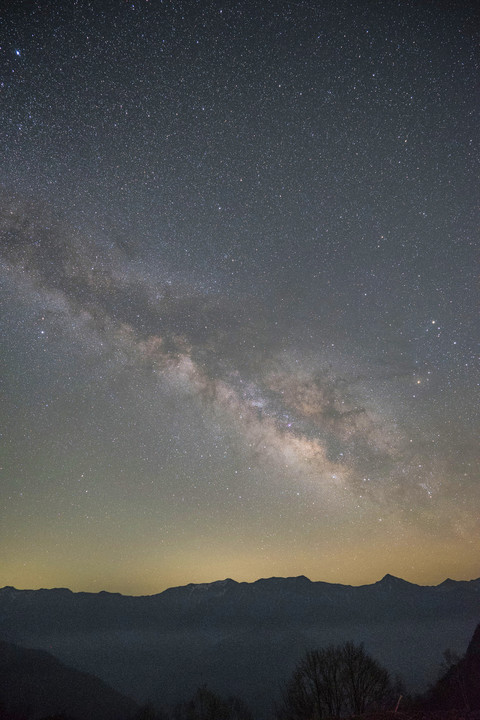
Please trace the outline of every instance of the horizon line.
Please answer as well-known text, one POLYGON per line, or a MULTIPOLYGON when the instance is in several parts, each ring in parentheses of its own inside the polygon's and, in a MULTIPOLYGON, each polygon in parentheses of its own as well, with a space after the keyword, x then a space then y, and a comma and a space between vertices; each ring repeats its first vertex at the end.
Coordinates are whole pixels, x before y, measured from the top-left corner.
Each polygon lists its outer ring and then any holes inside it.
POLYGON ((170 586, 158 592, 138 595, 115 591, 105 590, 92 591, 84 590, 75 590, 62 586, 27 588, 18 588, 12 585, 6 585, 0 588, 0 592, 7 590, 12 590, 18 592, 65 591, 74 594, 88 594, 97 595, 101 594, 118 595, 125 597, 154 597, 172 590, 195 587, 218 586, 227 583, 232 583, 236 585, 253 585, 260 582, 266 582, 274 580, 304 580, 313 585, 321 584, 346 588, 353 588, 372 587, 391 580, 400 582, 414 587, 435 588, 447 583, 468 583, 478 581, 480 577, 467 579, 455 580, 449 577, 436 584, 422 584, 411 582, 387 572, 381 579, 370 583, 362 583, 357 585, 319 580, 313 580, 302 574, 295 576, 280 576, 260 577, 253 581, 237 581, 230 577, 208 582, 192 582, 181 585, 170 586))

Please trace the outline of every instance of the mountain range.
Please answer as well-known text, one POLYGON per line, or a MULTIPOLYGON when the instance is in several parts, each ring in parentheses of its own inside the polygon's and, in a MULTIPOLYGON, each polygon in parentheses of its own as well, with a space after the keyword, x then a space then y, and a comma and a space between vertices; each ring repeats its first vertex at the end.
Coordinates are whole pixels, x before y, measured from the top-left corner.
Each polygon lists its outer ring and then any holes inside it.
POLYGON ((136 597, 112 593, 74 593, 67 589, 18 590, 10 586, 0 590, 0 639, 27 647, 46 650, 65 663, 81 671, 91 673, 141 704, 147 700, 169 706, 192 695, 203 684, 223 695, 235 694, 247 701, 257 717, 265 717, 280 688, 305 650, 346 641, 363 642, 366 649, 393 674, 401 676, 410 691, 422 691, 436 676, 445 648, 463 655, 480 617, 480 579, 465 581, 447 580, 436 586, 419 586, 387 574, 380 582, 359 587, 311 581, 305 577, 263 579, 250 583, 228 580, 171 588, 157 595, 136 597))

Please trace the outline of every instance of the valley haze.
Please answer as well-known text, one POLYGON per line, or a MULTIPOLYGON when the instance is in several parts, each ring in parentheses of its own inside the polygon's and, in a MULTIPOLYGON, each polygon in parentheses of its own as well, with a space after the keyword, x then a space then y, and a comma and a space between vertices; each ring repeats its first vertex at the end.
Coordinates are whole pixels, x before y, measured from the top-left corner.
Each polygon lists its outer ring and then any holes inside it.
POLYGON ((0 590, 0 639, 20 645, 47 650, 69 666, 93 674, 141 704, 147 700, 166 706, 189 698, 202 684, 223 695, 236 695, 244 699, 258 717, 266 717, 282 686, 305 651, 350 640, 360 644, 395 676, 401 677, 410 692, 422 691, 436 678, 445 648, 463 655, 480 617, 480 578, 467 581, 446 580, 435 586, 419 586, 388 574, 373 585, 353 586, 310 581, 305 576, 261 579, 251 583, 228 580, 170 588, 156 595, 135 597, 102 591, 98 593, 74 592, 64 588, 28 590, 5 587, 0 590))

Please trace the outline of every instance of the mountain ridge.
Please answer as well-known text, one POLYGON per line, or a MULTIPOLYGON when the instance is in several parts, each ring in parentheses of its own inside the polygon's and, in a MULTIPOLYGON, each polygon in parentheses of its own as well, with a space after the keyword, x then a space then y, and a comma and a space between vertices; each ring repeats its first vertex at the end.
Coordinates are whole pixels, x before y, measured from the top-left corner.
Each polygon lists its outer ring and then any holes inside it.
POLYGON ((253 581, 238 581, 231 578, 227 578, 209 582, 199 583, 188 583, 184 585, 176 585, 166 588, 158 593, 133 595, 115 591, 104 590, 96 591, 73 590, 65 587, 17 588, 8 584, 0 589, 0 594, 9 591, 20 593, 45 592, 54 591, 65 594, 96 596, 103 595, 133 598, 151 598, 160 596, 171 591, 191 589, 203 590, 217 588, 224 588, 228 585, 237 587, 254 586, 261 584, 282 582, 300 582, 313 586, 326 586, 338 588, 370 588, 394 583, 400 586, 406 586, 424 588, 435 588, 450 587, 475 583, 480 584, 480 577, 467 580, 455 580, 448 578, 434 585, 414 583, 387 572, 380 580, 369 583, 354 585, 347 583, 331 583, 327 581, 319 580, 314 581, 304 575, 294 576, 275 576, 259 578, 253 581))

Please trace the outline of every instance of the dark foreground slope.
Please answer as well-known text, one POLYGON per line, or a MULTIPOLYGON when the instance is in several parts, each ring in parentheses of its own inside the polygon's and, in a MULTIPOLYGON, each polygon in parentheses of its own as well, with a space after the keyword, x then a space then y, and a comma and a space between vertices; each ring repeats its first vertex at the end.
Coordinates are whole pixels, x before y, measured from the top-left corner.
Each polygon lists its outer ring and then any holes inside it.
POLYGON ((44 651, 23 648, 10 643, 0 642, 0 712, 17 717, 39 718, 62 713, 66 716, 80 720, 126 720, 132 717, 138 708, 134 702, 113 689, 97 678, 64 665, 50 654, 44 651))
POLYGON ((108 593, 73 593, 66 589, 23 591, 7 588, 0 590, 0 636, 20 644, 47 649, 69 664, 97 675, 114 687, 142 702, 147 698, 169 704, 190 696, 204 683, 222 695, 234 694, 246 700, 258 716, 265 715, 270 703, 302 654, 307 649, 345 641, 364 642, 366 650, 394 674, 401 674, 411 691, 421 691, 435 678, 444 650, 448 647, 463 655, 480 617, 480 579, 467 582, 446 581, 435 587, 418 586, 388 575, 376 584, 358 587, 311 582, 306 578, 273 578, 252 583, 237 583, 232 580, 174 588, 155 596, 131 597, 108 593))
POLYGON ((429 691, 424 698, 421 707, 428 710, 449 710, 476 711, 480 713, 480 624, 479 624, 464 656, 455 663, 451 665, 445 673, 429 691))

